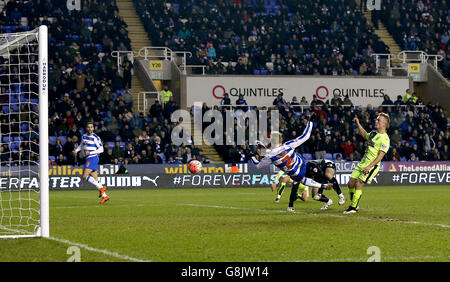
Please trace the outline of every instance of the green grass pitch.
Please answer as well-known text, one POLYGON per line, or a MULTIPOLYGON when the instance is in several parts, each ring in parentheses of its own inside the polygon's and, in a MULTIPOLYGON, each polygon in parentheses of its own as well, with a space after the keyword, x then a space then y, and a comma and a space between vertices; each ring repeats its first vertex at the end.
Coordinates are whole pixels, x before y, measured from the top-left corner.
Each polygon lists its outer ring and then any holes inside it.
MULTIPOLYGON (((81 262, 102 261, 149 261, 208 262, 235 261, 239 262, 328 261, 367 261, 373 254, 369 251, 376 247, 381 261, 450 261, 450 186, 421 186, 365 187, 358 214, 342 215, 349 203, 339 206, 336 193, 332 190, 325 193, 335 202, 327 211, 320 211, 321 203, 311 200, 307 202, 296 201, 296 214, 285 213, 291 188, 287 188, 280 203, 274 203, 275 193, 268 188, 237 188, 126 190, 108 190, 111 200, 104 205, 99 205, 98 191, 50 191, 50 227, 51 239, 35 238, 11 239, 0 239, 0 261, 66 261, 73 258, 72 246, 79 250, 78 255, 81 262)), ((343 187, 343 191, 347 198, 347 189, 343 187)))

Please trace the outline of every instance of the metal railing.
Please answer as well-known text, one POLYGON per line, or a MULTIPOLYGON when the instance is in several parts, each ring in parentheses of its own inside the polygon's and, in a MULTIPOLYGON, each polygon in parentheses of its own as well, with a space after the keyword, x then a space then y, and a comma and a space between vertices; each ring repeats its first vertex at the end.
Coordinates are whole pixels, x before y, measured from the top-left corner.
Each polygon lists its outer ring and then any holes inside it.
POLYGON ((164 103, 161 103, 161 97, 160 92, 156 91, 140 91, 142 92, 138 92, 137 107, 138 112, 142 112, 146 113, 149 109, 149 99, 154 99, 159 101, 159 102, 162 106, 164 109, 164 103))
POLYGON ((203 74, 205 74, 204 70, 206 66, 200 65, 187 65, 187 56, 192 57, 192 53, 187 51, 174 51, 169 48, 165 47, 150 47, 142 47, 138 52, 132 51, 112 51, 111 54, 112 57, 117 59, 117 67, 120 72, 121 68, 121 65, 125 56, 133 63, 136 58, 140 58, 146 60, 167 60, 175 62, 176 64, 183 73, 183 74, 187 74, 187 69, 198 68, 203 68, 203 74))
MULTIPOLYGON (((212 105, 209 107, 213 108, 217 107, 218 108, 223 108, 233 110, 241 109, 247 107, 250 109, 253 108, 257 108, 260 110, 264 108, 268 110, 275 109, 279 106, 271 105, 264 106, 258 105, 212 105)), ((373 106, 371 105, 372 109, 385 108, 392 108, 398 109, 396 108, 404 109, 413 107, 414 108, 424 108, 426 105, 406 104, 400 105, 385 105, 373 106)), ((302 113, 306 110, 310 110, 314 107, 309 104, 307 105, 289 105, 289 107, 294 108, 299 108, 302 113)), ((350 105, 346 104, 343 104, 338 107, 349 108, 354 107, 355 109, 362 110, 366 110, 368 107, 350 105)), ((333 108, 338 106, 324 104, 326 108, 333 108)))
POLYGON ((157 59, 172 60, 173 58, 173 51, 170 49, 166 47, 142 47, 138 52, 138 56, 146 60, 157 59))
POLYGON ((187 70, 192 69, 190 70, 197 68, 201 68, 202 70, 202 75, 204 75, 207 73, 205 72, 206 66, 202 65, 186 65, 185 68, 187 74, 187 70))
POLYGON ((120 74, 122 71, 122 70, 121 66, 125 57, 132 63, 134 63, 134 59, 137 55, 137 53, 133 51, 113 51, 112 50, 111 55, 113 58, 117 58, 117 68, 120 74))
POLYGON ((386 70, 388 75, 392 77, 392 70, 399 69, 406 71, 409 75, 408 67, 403 66, 397 67, 392 67, 394 60, 403 64, 414 63, 424 64, 428 63, 437 70, 438 68, 438 62, 443 60, 445 58, 441 55, 430 55, 423 51, 409 51, 405 50, 400 52, 397 54, 372 54, 372 57, 375 57, 377 73, 384 69, 386 70), (386 63, 385 63, 381 60, 386 60, 386 63))

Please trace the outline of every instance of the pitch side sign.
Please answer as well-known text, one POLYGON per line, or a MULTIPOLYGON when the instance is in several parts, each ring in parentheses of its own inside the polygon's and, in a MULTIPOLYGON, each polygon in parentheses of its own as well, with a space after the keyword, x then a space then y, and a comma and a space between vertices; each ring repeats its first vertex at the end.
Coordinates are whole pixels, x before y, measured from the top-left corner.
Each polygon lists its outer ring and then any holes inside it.
POLYGON ((243 95, 248 105, 265 106, 270 106, 278 94, 283 94, 283 98, 289 103, 295 95, 300 102, 301 97, 305 96, 309 104, 312 100, 315 94, 319 100, 325 101, 330 100, 334 97, 339 97, 343 99, 348 95, 354 105, 366 107, 369 103, 373 106, 379 106, 383 101, 384 94, 390 96, 391 100, 395 100, 398 95, 404 95, 405 91, 409 88, 409 78, 351 77, 330 77, 326 76, 318 77, 292 76, 186 76, 187 105, 192 105, 196 102, 205 102, 209 105, 219 105, 221 100, 226 92, 234 105, 240 94, 243 95))

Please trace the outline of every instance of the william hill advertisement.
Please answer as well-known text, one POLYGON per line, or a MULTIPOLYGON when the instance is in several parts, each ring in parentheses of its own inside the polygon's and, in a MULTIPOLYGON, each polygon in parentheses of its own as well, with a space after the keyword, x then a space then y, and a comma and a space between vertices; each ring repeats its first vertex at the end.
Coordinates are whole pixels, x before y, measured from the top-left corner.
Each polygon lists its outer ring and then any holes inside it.
MULTIPOLYGON (((239 172, 235 173, 230 172, 231 164, 204 164, 201 173, 194 175, 188 172, 187 165, 150 165, 129 165, 125 167, 118 165, 103 165, 99 167, 98 181, 110 189, 138 189, 143 188, 148 189, 171 188, 220 188, 263 187, 268 188, 273 182, 278 171, 272 165, 260 171, 250 164, 238 164, 239 172)), ((450 184, 450 162, 393 163, 386 161, 370 186, 384 185, 390 186, 419 184, 423 185, 450 184)), ((83 167, 67 166, 51 166, 49 170, 49 189, 56 190, 94 189, 92 185, 82 178, 83 167)), ((27 189, 39 190, 38 167, 30 167, 26 169, 22 167, 12 167, 0 176, 0 191, 8 190, 13 191, 27 189)), ((337 167, 336 178, 341 185, 345 186, 349 181, 354 163, 341 163, 337 167)))

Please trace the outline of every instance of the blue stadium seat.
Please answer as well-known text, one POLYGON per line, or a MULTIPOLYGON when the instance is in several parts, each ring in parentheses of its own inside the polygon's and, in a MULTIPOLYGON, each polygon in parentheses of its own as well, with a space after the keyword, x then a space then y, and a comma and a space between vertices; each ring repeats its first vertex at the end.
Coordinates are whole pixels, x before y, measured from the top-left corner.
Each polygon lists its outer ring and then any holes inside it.
POLYGON ((26 103, 27 101, 26 97, 25 99, 25 94, 24 93, 20 93, 19 96, 19 102, 22 103, 26 103))
POLYGON ((10 97, 10 103, 18 103, 19 101, 18 95, 14 94, 11 94, 10 97))
POLYGON ((114 148, 115 147, 115 143, 113 142, 106 142, 106 144, 107 144, 109 148, 114 148))
POLYGON ((255 69, 253 73, 253 74, 258 75, 260 74, 260 70, 255 69))
POLYGON ((84 21, 87 25, 88 27, 92 27, 93 25, 93 19, 91 18, 85 18, 84 21))
POLYGON ((3 29, 4 32, 7 33, 12 33, 12 27, 10 26, 4 26, 3 29))
POLYGON ((54 145, 56 142, 56 136, 49 136, 49 143, 50 145, 54 145))
POLYGON ((326 153, 325 159, 326 158, 328 160, 333 160, 333 155, 330 153, 326 153))
POLYGON ((52 162, 54 162, 56 159, 56 157, 54 156, 49 156, 49 160, 52 162))
POLYGON ((336 160, 338 155, 340 155, 342 160, 343 158, 343 157, 341 153, 334 153, 333 156, 333 160, 336 160))
POLYGON ((10 143, 8 142, 12 141, 12 137, 6 136, 5 135, 2 139, 2 142, 5 143, 10 143))
POLYGON ((19 107, 20 109, 19 104, 10 104, 10 108, 12 108, 14 112, 17 112, 15 113, 19 112, 19 107))
POLYGON ((101 51, 102 53, 102 47, 103 49, 102 44, 95 44, 95 46, 100 54, 101 51))
POLYGON ((64 145, 67 141, 67 137, 65 136, 60 136, 58 137, 60 140, 62 145, 64 145))
POLYGON ((303 158, 308 161, 308 160, 312 160, 313 158, 312 159, 312 154, 307 153, 303 153, 305 154, 302 154, 303 158))
POLYGON ((29 131, 29 124, 25 123, 23 124, 21 124, 21 132, 24 132, 29 131))
POLYGON ((11 142, 9 146, 10 150, 13 151, 18 151, 18 150, 20 146, 20 142, 11 142))

